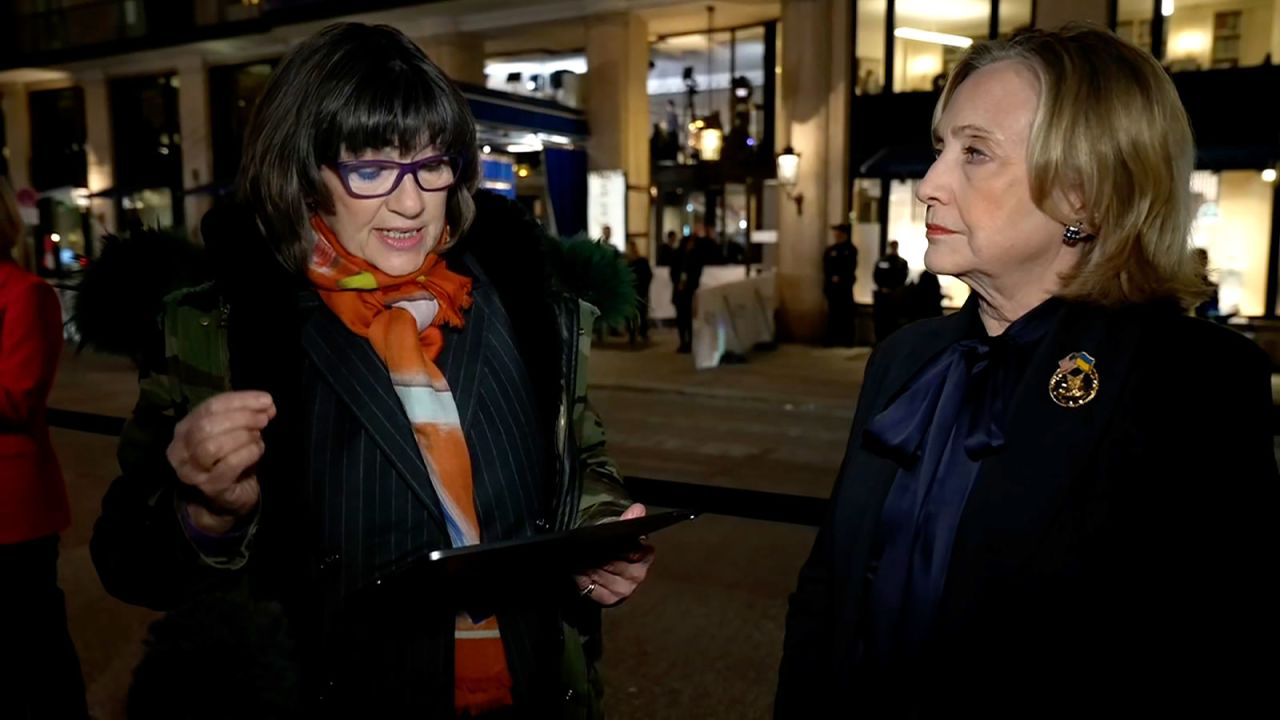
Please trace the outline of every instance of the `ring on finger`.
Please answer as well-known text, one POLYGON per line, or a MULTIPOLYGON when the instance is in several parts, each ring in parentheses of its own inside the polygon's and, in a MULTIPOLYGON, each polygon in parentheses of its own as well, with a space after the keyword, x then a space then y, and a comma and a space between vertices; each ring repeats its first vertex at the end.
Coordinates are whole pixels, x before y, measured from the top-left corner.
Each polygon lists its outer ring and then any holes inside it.
POLYGON ((597 582, 591 581, 588 586, 581 591, 581 597, 589 597, 593 594, 597 587, 597 582))

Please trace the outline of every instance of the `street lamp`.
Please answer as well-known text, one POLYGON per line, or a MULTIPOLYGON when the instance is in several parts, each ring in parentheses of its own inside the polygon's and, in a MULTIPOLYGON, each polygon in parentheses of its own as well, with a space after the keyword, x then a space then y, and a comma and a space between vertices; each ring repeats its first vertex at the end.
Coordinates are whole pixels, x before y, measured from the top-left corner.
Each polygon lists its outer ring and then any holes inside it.
POLYGON ((802 214, 803 194, 795 191, 798 181, 798 176, 800 157, 789 144, 776 158, 777 180, 786 193, 787 197, 795 202, 797 215, 802 214))

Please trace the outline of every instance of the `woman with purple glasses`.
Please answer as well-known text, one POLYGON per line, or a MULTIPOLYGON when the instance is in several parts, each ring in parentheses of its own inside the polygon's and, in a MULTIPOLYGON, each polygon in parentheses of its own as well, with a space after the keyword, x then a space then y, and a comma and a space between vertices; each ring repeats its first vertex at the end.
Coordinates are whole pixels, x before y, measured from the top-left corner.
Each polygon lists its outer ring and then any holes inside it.
POLYGON ((513 539, 646 513, 630 500, 605 449, 603 429, 586 400, 586 356, 596 309, 565 293, 545 268, 544 232, 513 203, 476 190, 478 163, 475 125, 462 95, 415 44, 390 27, 340 23, 295 47, 270 79, 248 130, 236 202, 208 213, 201 226, 216 280, 166 298, 162 342, 141 376, 141 396, 118 451, 123 473, 105 497, 92 542, 93 558, 107 591, 124 601, 170 611, 220 592, 281 621, 286 631, 272 634, 261 617, 245 635, 251 645, 270 635, 283 666, 211 661, 206 651, 186 674, 155 652, 137 672, 131 706, 141 715, 157 693, 204 704, 253 704, 322 717, 601 717, 598 674, 600 609, 624 601, 644 579, 654 554, 647 546, 593 568, 548 577, 486 578, 483 589, 402 571, 433 550, 513 539))

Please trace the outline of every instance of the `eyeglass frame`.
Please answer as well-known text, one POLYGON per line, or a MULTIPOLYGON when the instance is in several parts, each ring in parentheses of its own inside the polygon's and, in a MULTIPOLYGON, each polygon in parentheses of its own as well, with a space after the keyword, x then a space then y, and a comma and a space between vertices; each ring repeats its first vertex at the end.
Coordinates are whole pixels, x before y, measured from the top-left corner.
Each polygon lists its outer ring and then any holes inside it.
POLYGON ((422 192, 440 192, 448 190, 456 184, 460 170, 461 158, 453 154, 439 154, 426 157, 416 161, 402 162, 392 160, 378 159, 339 161, 326 164, 337 176, 347 194, 354 199, 378 199, 392 195, 396 192, 406 175, 412 175, 415 183, 422 192), (398 175, 387 192, 373 195, 360 194, 352 190, 346 173, 344 169, 359 165, 368 166, 380 166, 385 168, 398 167, 398 175), (453 173, 453 178, 448 185, 438 188, 425 188, 417 173, 424 165, 445 160, 453 173))

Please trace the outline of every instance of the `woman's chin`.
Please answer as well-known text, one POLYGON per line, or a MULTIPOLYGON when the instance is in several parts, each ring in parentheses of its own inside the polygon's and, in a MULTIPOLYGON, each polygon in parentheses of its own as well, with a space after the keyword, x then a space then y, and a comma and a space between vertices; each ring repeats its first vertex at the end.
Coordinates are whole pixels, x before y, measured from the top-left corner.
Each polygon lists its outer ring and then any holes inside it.
POLYGON ((964 274, 972 265, 972 258, 965 256, 960 256, 950 248, 942 246, 931 242, 923 255, 923 264, 926 270, 936 275, 959 276, 964 274))
POLYGON ((371 264, 379 270, 388 275, 395 277, 409 275, 417 271, 422 265, 427 253, 422 251, 416 252, 403 252, 381 253, 379 257, 370 259, 371 264))

